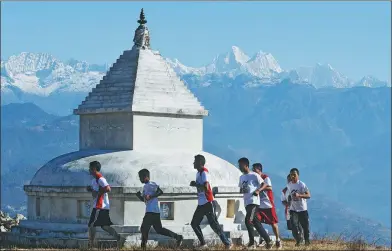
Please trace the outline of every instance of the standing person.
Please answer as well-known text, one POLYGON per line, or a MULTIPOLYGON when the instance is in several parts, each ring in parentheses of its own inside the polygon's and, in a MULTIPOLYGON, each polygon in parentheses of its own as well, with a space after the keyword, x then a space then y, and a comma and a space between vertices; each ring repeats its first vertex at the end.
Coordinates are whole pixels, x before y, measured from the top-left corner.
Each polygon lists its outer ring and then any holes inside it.
POLYGON ((206 162, 204 155, 196 155, 194 158, 194 167, 197 171, 196 176, 196 180, 190 182, 190 186, 197 188, 198 204, 193 216, 191 223, 191 225, 200 242, 200 249, 208 249, 201 229, 200 224, 204 216, 206 216, 208 220, 210 226, 213 230, 220 238, 225 245, 226 249, 230 249, 232 245, 231 241, 226 237, 220 225, 214 212, 212 202, 214 198, 211 187, 209 177, 208 170, 204 167, 206 162))
POLYGON ((293 233, 294 237, 296 241, 296 246, 301 245, 302 239, 300 229, 302 227, 304 239, 305 239, 305 245, 310 245, 309 234, 310 236, 309 225, 309 217, 307 209, 307 202, 306 200, 312 198, 309 190, 305 183, 299 180, 299 171, 296 167, 290 170, 291 181, 288 186, 289 193, 291 197, 290 206, 290 216, 293 233))
POLYGON ((88 225, 89 241, 89 246, 91 249, 94 245, 94 243, 96 232, 96 227, 101 227, 105 231, 117 239, 117 246, 120 248, 122 244, 122 239, 120 235, 111 227, 112 223, 109 215, 110 206, 108 194, 111 190, 110 186, 106 180, 100 172, 101 168, 101 164, 97 161, 92 161, 89 165, 89 172, 93 177, 91 186, 87 186, 87 191, 91 192, 94 199, 93 208, 88 225))
POLYGON ((162 227, 160 216, 160 209, 158 203, 158 197, 164 193, 155 182, 150 181, 150 173, 148 169, 143 169, 138 172, 140 181, 144 184, 142 193, 138 192, 136 195, 139 199, 146 204, 146 211, 141 227, 142 239, 141 248, 146 251, 146 244, 148 239, 148 235, 151 227, 152 226, 158 234, 174 238, 178 247, 182 244, 183 236, 175 233, 167 229, 162 227))
MULTIPOLYGON (((260 202, 259 211, 257 215, 260 221, 271 226, 276 237, 276 247, 279 249, 283 248, 279 234, 278 219, 274 202, 274 198, 272 188, 272 183, 270 177, 263 172, 263 167, 261 163, 256 163, 252 165, 254 172, 261 176, 264 182, 267 186, 260 192, 260 202)), ((265 246, 265 242, 260 242, 260 246, 265 246)))
POLYGON ((239 186, 240 191, 243 195, 244 202, 246 211, 245 222, 246 227, 248 231, 249 238, 249 242, 247 247, 251 249, 255 248, 255 243, 254 236, 253 227, 256 229, 260 236, 266 243, 266 248, 271 249, 273 245, 272 241, 262 225, 256 214, 260 205, 260 200, 259 193, 266 187, 262 178, 256 173, 251 171, 249 167, 249 160, 246 158, 242 158, 238 160, 238 164, 241 172, 244 174, 240 176, 239 186))

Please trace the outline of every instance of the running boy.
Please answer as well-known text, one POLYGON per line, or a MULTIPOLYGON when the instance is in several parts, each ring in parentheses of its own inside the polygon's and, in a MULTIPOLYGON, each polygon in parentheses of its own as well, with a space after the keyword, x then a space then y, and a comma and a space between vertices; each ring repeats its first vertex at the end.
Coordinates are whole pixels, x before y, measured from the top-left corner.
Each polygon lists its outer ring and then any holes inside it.
MULTIPOLYGON (((291 231, 292 231, 293 235, 294 238, 295 234, 293 231, 291 222, 290 217, 290 208, 291 196, 288 189, 288 185, 291 181, 291 178, 290 173, 287 177, 287 183, 286 187, 282 190, 281 199, 282 203, 285 207, 285 215, 287 223, 287 229, 291 231)), ((303 239, 303 231, 301 225, 299 225, 299 233, 300 239, 303 239)))
POLYGON ((289 193, 291 197, 290 206, 290 216, 293 232, 294 237, 296 241, 296 246, 300 246, 302 241, 300 230, 300 225, 302 228, 305 241, 305 245, 310 245, 309 234, 310 236, 309 225, 309 218, 307 208, 307 199, 310 199, 311 195, 309 190, 305 183, 299 180, 299 171, 296 167, 290 170, 291 181, 288 186, 289 193))
MULTIPOLYGON (((276 237, 276 247, 281 250, 282 245, 279 234, 278 219, 274 202, 274 198, 272 188, 272 183, 270 177, 263 172, 263 167, 261 163, 256 163, 252 165, 254 172, 261 176, 264 182, 267 186, 260 192, 260 201, 259 212, 256 214, 261 222, 272 226, 273 231, 276 237)), ((264 247, 265 243, 262 242, 259 244, 264 247)))
POLYGON ((266 243, 266 248, 271 249, 273 244, 272 241, 262 225, 256 214, 260 205, 260 199, 259 194, 265 187, 263 179, 259 175, 254 172, 250 171, 249 166, 249 160, 246 158, 242 158, 238 160, 239 169, 244 174, 240 176, 239 186, 240 188, 240 193, 242 193, 246 210, 245 223, 246 227, 248 231, 249 238, 249 242, 247 248, 251 249, 255 249, 255 243, 254 236, 253 227, 256 229, 260 236, 266 243))
POLYGON ((111 235, 116 238, 118 247, 120 248, 122 244, 121 242, 122 238, 115 230, 115 229, 111 227, 112 223, 109 215, 110 204, 108 194, 111 190, 110 186, 106 180, 100 172, 101 168, 101 164, 97 161, 94 161, 89 163, 89 173, 94 177, 91 186, 87 186, 87 191, 91 192, 94 199, 93 208, 88 225, 89 241, 89 246, 91 249, 94 245, 94 243, 96 232, 96 227, 101 227, 105 231, 111 235))
POLYGON ((150 181, 150 173, 148 169, 143 169, 138 172, 140 181, 144 184, 142 193, 138 192, 136 195, 139 199, 146 204, 146 211, 141 227, 142 239, 141 248, 146 251, 146 244, 148 239, 148 235, 151 227, 152 226, 158 234, 174 238, 178 247, 182 244, 183 236, 175 233, 167 229, 162 227, 160 216, 160 209, 158 203, 158 197, 164 193, 155 182, 150 181))
POLYGON ((225 235, 220 225, 214 212, 212 202, 214 198, 210 184, 208 170, 204 167, 206 162, 204 155, 196 155, 193 162, 194 167, 197 171, 196 176, 196 180, 190 182, 190 186, 197 188, 198 204, 193 216, 191 223, 191 225, 200 242, 200 249, 207 249, 208 247, 206 244, 200 225, 201 221, 202 221, 204 216, 206 216, 210 226, 213 230, 220 238, 227 250, 232 247, 232 243, 230 241, 225 235))

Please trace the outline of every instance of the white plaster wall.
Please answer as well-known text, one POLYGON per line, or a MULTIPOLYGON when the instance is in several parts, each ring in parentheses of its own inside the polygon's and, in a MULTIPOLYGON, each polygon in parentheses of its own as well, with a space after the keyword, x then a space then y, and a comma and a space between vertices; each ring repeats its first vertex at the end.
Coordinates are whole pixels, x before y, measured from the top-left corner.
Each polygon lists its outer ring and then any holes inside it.
POLYGON ((115 150, 119 149, 123 150, 127 149, 131 151, 132 147, 133 118, 131 113, 122 113, 112 113, 92 114, 80 115, 80 141, 79 146, 81 150, 90 149, 115 150))
POLYGON ((140 226, 142 222, 143 218, 145 214, 145 204, 141 202, 133 201, 125 201, 124 204, 124 225, 127 226, 140 226))
POLYGON ((158 116, 134 115, 133 122, 134 122, 133 127, 133 150, 160 149, 177 149, 197 151, 202 150, 203 142, 203 120, 200 118, 188 118, 163 116, 157 117, 158 116))
MULTIPOLYGON (((174 220, 162 220, 162 224, 166 226, 180 226, 192 223, 191 222, 192 218, 197 206, 197 200, 160 200, 160 202, 174 202, 174 220)), ((137 226, 141 225, 145 212, 145 204, 141 202, 137 201, 125 201, 124 206, 124 226, 137 226)), ((218 198, 216 200, 220 207, 221 211, 217 220, 221 223, 225 222, 240 223, 234 220, 240 215, 245 213, 245 209, 243 205, 242 199, 234 199, 236 202, 235 217, 231 218, 227 218, 227 198, 218 198)), ((207 220, 205 217, 201 224, 207 224, 207 220)))
MULTIPOLYGON (((90 201, 92 206, 91 197, 86 197, 82 196, 78 197, 64 197, 64 194, 60 194, 57 196, 39 196, 41 202, 40 209, 41 216, 39 217, 36 216, 36 200, 37 196, 28 196, 28 218, 31 220, 38 219, 42 220, 46 220, 54 222, 62 222, 66 221, 77 222, 88 222, 88 219, 79 219, 77 213, 78 215, 78 205, 77 201, 80 200, 90 201)), ((112 222, 116 225, 124 225, 124 203, 122 198, 110 198, 111 209, 110 210, 110 215, 112 222)), ((91 213, 92 207, 91 205, 90 211, 91 213)))

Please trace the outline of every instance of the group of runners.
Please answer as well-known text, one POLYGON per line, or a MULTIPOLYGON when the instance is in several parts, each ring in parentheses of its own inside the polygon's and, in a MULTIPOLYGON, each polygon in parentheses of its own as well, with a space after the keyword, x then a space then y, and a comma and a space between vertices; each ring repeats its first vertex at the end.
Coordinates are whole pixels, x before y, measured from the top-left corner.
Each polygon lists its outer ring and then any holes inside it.
MULTIPOLYGON (((273 195, 271 179, 263 171, 263 166, 259 163, 253 164, 251 169, 248 158, 242 158, 237 161, 242 174, 239 181, 240 194, 242 192, 246 212, 245 223, 249 237, 249 242, 245 248, 250 249, 265 246, 266 249, 271 249, 274 245, 278 248, 282 248, 282 242, 279 235, 278 220, 273 195), (277 241, 272 240, 264 228, 263 223, 271 226, 277 241), (254 228, 259 234, 260 240, 256 245, 254 233, 254 228)), ((198 199, 198 203, 191 222, 192 227, 199 241, 198 249, 208 249, 200 225, 205 215, 211 228, 219 237, 224 245, 225 249, 231 249, 233 245, 231 241, 225 234, 219 223, 214 208, 215 202, 213 190, 210 184, 209 171, 205 166, 206 160, 203 155, 195 155, 193 164, 197 174, 195 180, 190 182, 190 186, 195 187, 198 199)), ((283 189, 281 199, 285 209, 288 229, 291 230, 296 241, 296 245, 301 245, 304 239, 306 245, 309 245, 309 221, 308 217, 306 199, 310 198, 310 192, 304 183, 299 180, 299 170, 293 168, 287 178, 287 187, 283 189)), ((88 225, 89 239, 89 248, 94 246, 96 227, 100 227, 115 238, 120 248, 126 240, 114 230, 109 214, 110 206, 108 194, 111 190, 110 186, 101 173, 101 165, 98 161, 94 161, 89 164, 89 172, 93 176, 92 184, 86 188, 91 193, 94 200, 93 208, 88 225)), ((142 237, 141 246, 144 251, 147 247, 148 236, 151 226, 159 234, 175 239, 177 248, 181 246, 184 237, 167 229, 162 226, 158 199, 163 193, 158 184, 150 180, 150 173, 148 169, 143 169, 138 172, 140 182, 144 184, 142 192, 138 192, 136 196, 146 205, 145 215, 141 225, 141 233, 142 237)))

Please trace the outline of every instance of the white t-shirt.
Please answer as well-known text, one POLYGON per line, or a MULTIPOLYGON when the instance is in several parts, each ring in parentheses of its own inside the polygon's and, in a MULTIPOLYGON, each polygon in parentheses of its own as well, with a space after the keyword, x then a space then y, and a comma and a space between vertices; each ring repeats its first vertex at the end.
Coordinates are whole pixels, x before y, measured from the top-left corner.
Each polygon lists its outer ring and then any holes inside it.
MULTIPOLYGON (((155 182, 148 181, 150 182, 145 183, 143 187, 143 191, 142 194, 143 198, 147 195, 155 195, 159 187, 155 182)), ((146 212, 156 213, 160 213, 160 210, 157 197, 151 199, 150 200, 145 202, 146 206, 146 212)))
POLYGON ((305 184, 301 181, 297 180, 299 181, 296 183, 294 183, 290 182, 287 186, 289 191, 289 195, 291 195, 290 208, 291 211, 299 212, 308 210, 307 209, 307 203, 306 199, 302 198, 294 198, 293 194, 295 193, 304 194, 304 193, 309 191, 309 190, 305 184))
MULTIPOLYGON (((282 202, 286 202, 289 203, 289 194, 290 196, 289 191, 287 185, 286 188, 282 190, 281 195, 281 200, 282 202)), ((289 206, 285 206, 285 214, 286 220, 290 220, 289 206)))
MULTIPOLYGON (((108 193, 105 193, 100 196, 95 197, 93 202, 94 208, 99 209, 110 209, 109 199, 108 197, 108 193)), ((98 174, 98 177, 93 179, 91 185, 93 190, 97 192, 99 191, 99 187, 104 187, 109 186, 109 185, 105 178, 100 174, 98 174)))
POLYGON ((208 202, 212 202, 214 199, 211 186, 210 183, 208 171, 205 167, 202 171, 203 172, 197 172, 196 175, 196 184, 199 185, 203 185, 207 182, 209 183, 208 186, 207 191, 203 191, 205 190, 203 188, 199 188, 197 189, 198 199, 198 205, 203 205, 207 203, 208 202))
POLYGON ((243 192, 243 197, 245 206, 252 204, 256 205, 260 205, 260 197, 258 196, 254 196, 253 194, 256 190, 260 188, 262 183, 264 182, 262 178, 256 173, 251 171, 248 174, 244 174, 240 176, 239 186, 243 192))
MULTIPOLYGON (((273 202, 272 204, 273 199, 273 195, 272 190, 265 190, 260 193, 260 208, 265 209, 272 208, 273 206, 273 202)), ((267 175, 265 179, 264 178, 264 183, 272 187, 272 183, 270 178, 267 175)))

